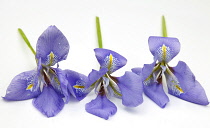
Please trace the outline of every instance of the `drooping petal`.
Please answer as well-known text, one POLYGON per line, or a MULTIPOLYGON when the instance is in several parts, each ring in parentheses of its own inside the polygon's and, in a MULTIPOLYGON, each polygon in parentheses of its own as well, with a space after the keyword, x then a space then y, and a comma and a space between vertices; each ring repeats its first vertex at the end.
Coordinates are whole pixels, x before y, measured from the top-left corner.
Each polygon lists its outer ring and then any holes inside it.
POLYGON ((77 100, 81 100, 87 96, 85 95, 89 94, 85 91, 88 79, 87 76, 84 75, 74 71, 70 70, 65 70, 66 78, 69 84, 68 85, 68 89, 69 93, 71 93, 77 100))
POLYGON ((53 71, 54 69, 56 75, 53 79, 53 84, 54 84, 53 86, 57 93, 64 95, 65 99, 65 103, 68 103, 69 101, 70 95, 68 91, 68 80, 67 82, 65 71, 62 70, 58 68, 53 68, 53 71))
MULTIPOLYGON (((143 82, 145 80, 151 75, 156 63, 156 62, 151 63, 153 64, 144 64, 144 67, 142 69, 142 74, 141 74, 143 82)), ((140 72, 139 71, 139 73, 140 73, 140 72)))
POLYGON ((180 43, 178 39, 177 38, 163 37, 159 37, 151 36, 148 41, 149 43, 149 47, 150 51, 153 55, 156 61, 157 59, 160 62, 164 61, 165 62, 169 62, 171 60, 179 53, 180 49, 180 43))
POLYGON ((69 50, 69 44, 66 38, 60 30, 55 26, 50 26, 45 30, 39 38, 37 42, 36 51, 36 57, 37 59, 41 58, 42 64, 46 65, 50 65, 51 66, 62 60, 65 60, 67 57, 69 50))
POLYGON ((113 51, 107 49, 97 48, 95 49, 94 49, 96 57, 102 68, 108 68, 109 72, 109 74, 110 74, 115 71, 122 67, 127 63, 127 59, 119 54, 113 51))
POLYGON ((40 93, 40 89, 38 83, 38 79, 37 72, 34 70, 30 70, 32 71, 28 71, 21 73, 18 75, 14 77, 9 86, 7 89, 5 97, 2 97, 6 100, 16 101, 21 100, 25 100, 37 97, 40 93))
POLYGON ((155 82, 153 84, 149 85, 143 85, 144 89, 144 92, 146 96, 147 96, 152 100, 159 106, 162 108, 164 108, 169 101, 169 99, 167 95, 165 93, 163 89, 163 88, 162 84, 159 84, 155 82))
POLYGON ((124 75, 118 78, 117 79, 118 82, 117 83, 119 87, 122 94, 122 104, 129 107, 135 107, 142 103, 143 101, 143 95, 142 97, 143 91, 142 80, 141 76, 139 76, 132 72, 128 72, 127 70, 124 75))
POLYGON ((85 107, 87 112, 97 116, 103 118, 107 120, 110 116, 114 115, 117 111, 117 107, 109 100, 108 100, 106 96, 104 96, 98 95, 97 98, 88 103, 87 103, 85 107))
POLYGON ((33 100, 33 104, 40 112, 48 117, 52 117, 56 115, 62 110, 64 106, 64 102, 61 96, 62 95, 57 94, 56 92, 51 85, 49 85, 44 87, 42 92, 38 97, 33 100))
POLYGON ((171 90, 169 90, 169 94, 173 95, 187 101, 197 104, 204 105, 208 105, 209 103, 208 99, 205 92, 203 88, 197 80, 196 80, 194 75, 190 69, 185 62, 181 61, 180 60, 176 67, 173 68, 174 74, 176 76, 183 91, 184 92, 179 95, 174 94, 171 90))
POLYGON ((132 69, 131 69, 133 73, 137 74, 138 75, 142 75, 142 68, 134 68, 132 69))
POLYGON ((99 79, 104 75, 107 73, 108 69, 106 68, 101 68, 99 71, 95 70, 93 70, 89 73, 88 78, 88 82, 86 87, 88 88, 99 79))

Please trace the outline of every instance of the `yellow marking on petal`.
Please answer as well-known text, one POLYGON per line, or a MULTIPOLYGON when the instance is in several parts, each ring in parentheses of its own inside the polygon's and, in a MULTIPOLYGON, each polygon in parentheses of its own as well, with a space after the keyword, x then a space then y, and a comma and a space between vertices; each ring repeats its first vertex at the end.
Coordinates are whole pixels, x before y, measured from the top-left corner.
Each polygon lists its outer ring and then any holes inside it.
POLYGON ((181 90, 183 89, 177 85, 174 86, 182 93, 185 91, 181 90))
POLYGON ((60 85, 60 82, 58 78, 56 76, 54 79, 57 84, 60 85))
POLYGON ((165 61, 166 59, 167 53, 166 55, 167 48, 163 43, 162 50, 163 54, 162 52, 163 56, 163 60, 165 61))
POLYGON ((31 88, 35 85, 32 84, 29 84, 27 88, 25 89, 28 90, 33 89, 31 88))
POLYGON ((113 61, 113 57, 111 53, 109 56, 109 63, 108 67, 109 71, 112 66, 113 61))
POLYGON ((52 65, 54 60, 55 56, 53 52, 52 51, 49 55, 49 60, 50 58, 49 62, 50 61, 49 65, 52 65))
POLYGON ((85 88, 85 86, 77 85, 72 86, 77 89, 81 89, 85 88))

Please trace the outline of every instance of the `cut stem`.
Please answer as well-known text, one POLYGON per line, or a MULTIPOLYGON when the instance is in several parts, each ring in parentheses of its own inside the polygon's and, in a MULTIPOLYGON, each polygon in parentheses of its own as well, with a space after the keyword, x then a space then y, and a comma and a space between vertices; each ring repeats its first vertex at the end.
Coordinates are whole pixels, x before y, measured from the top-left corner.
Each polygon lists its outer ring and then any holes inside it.
POLYGON ((25 34, 22 30, 23 29, 18 28, 18 30, 23 39, 32 52, 35 56, 36 54, 36 53, 32 46, 31 45, 28 39, 25 34))
POLYGON ((97 31, 98 43, 99 48, 103 48, 102 39, 101 33, 100 22, 99 17, 96 17, 96 27, 97 31))
POLYGON ((167 30, 165 18, 166 17, 162 16, 162 35, 163 37, 167 37, 167 30))

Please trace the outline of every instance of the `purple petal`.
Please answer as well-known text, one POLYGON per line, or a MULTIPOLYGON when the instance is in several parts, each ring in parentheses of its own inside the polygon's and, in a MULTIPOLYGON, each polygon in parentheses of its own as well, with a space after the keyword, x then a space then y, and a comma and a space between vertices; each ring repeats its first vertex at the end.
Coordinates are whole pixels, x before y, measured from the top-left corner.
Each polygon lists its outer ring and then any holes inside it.
POLYGON ((68 103, 69 102, 70 94, 68 92, 68 88, 67 90, 68 86, 68 80, 67 82, 65 71, 62 70, 58 68, 54 68, 54 69, 59 81, 59 85, 55 80, 54 83, 54 89, 55 89, 57 93, 62 94, 64 95, 65 99, 65 103, 68 103))
POLYGON ((69 44, 66 38, 60 30, 55 26, 50 26, 45 30, 39 38, 37 42, 36 51, 36 57, 37 59, 41 58, 42 64, 49 65, 53 65, 62 60, 65 60, 67 57, 69 50, 69 44))
MULTIPOLYGON (((141 76, 142 74, 142 79, 143 81, 147 79, 150 75, 152 73, 153 69, 155 66, 156 62, 151 63, 153 64, 144 64, 144 67, 142 68, 142 72, 141 76)), ((140 73, 139 71, 138 73, 140 73)))
POLYGON ((142 68, 134 68, 132 69, 131 69, 133 73, 137 74, 138 75, 142 75, 142 68))
POLYGON ((164 108, 169 101, 169 99, 167 95, 165 93, 163 89, 163 88, 162 84, 159 84, 155 82, 153 84, 149 85, 143 85, 144 89, 144 92, 146 96, 147 96, 152 100, 159 106, 162 108, 164 108))
POLYGON ((49 85, 44 87, 42 92, 37 98, 33 100, 33 104, 40 112, 48 117, 52 117, 56 115, 62 110, 64 106, 64 102, 61 96, 62 95, 57 94, 56 92, 51 85, 49 85))
POLYGON ((185 62, 179 61, 179 62, 176 67, 173 68, 174 72, 174 74, 177 78, 182 89, 183 89, 184 93, 182 93, 179 95, 174 95, 169 89, 169 94, 173 95, 187 101, 197 104, 204 105, 208 105, 209 103, 208 99, 205 92, 203 88, 200 84, 195 78, 194 74, 192 73, 190 69, 185 62))
POLYGON ((117 107, 109 100, 108 100, 106 96, 104 96, 98 95, 97 98, 86 104, 86 110, 87 112, 97 116, 103 118, 107 120, 109 117, 110 116, 114 115, 117 111, 117 107))
POLYGON ((9 86, 7 89, 7 91, 5 97, 2 97, 6 100, 16 101, 21 100, 25 100, 37 97, 40 93, 39 84, 38 86, 38 81, 37 72, 33 70, 29 71, 28 71, 21 73, 18 75, 14 77, 9 86))
POLYGON ((119 87, 122 94, 122 101, 123 105, 130 107, 135 107, 142 103, 143 101, 143 96, 142 98, 143 90, 142 81, 141 77, 132 72, 125 72, 125 74, 121 77, 117 78, 118 82, 119 83, 117 83, 119 87))
POLYGON ((89 80, 87 85, 89 86, 95 82, 100 78, 107 73, 108 69, 106 68, 101 68, 98 72, 97 70, 93 70, 89 73, 88 77, 88 81, 89 80))
POLYGON ((155 57, 155 61, 157 59, 159 62, 163 61, 168 62, 171 60, 179 53, 180 49, 180 44, 178 39, 177 38, 163 37, 159 37, 151 36, 148 41, 149 43, 149 47, 150 51, 153 55, 155 57))
POLYGON ((108 68, 109 70, 109 74, 110 74, 115 71, 122 67, 127 63, 127 59, 122 56, 119 54, 113 51, 107 49, 97 48, 95 49, 94 49, 96 57, 102 68, 108 68))
POLYGON ((71 70, 65 70, 66 78, 69 84, 68 85, 68 90, 76 99, 81 100, 84 98, 85 98, 88 93, 85 92, 86 85, 88 80, 87 76, 84 75, 71 70))

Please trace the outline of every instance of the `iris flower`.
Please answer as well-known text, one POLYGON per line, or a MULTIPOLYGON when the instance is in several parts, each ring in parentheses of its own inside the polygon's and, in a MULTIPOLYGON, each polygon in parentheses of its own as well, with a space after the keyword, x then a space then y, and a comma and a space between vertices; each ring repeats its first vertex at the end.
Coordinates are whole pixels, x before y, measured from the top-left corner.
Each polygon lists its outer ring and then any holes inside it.
POLYGON ((197 104, 204 105, 208 105, 209 103, 207 97, 203 88, 197 80, 196 80, 194 75, 190 69, 185 62, 181 61, 178 62, 177 66, 173 67, 171 67, 167 64, 179 53, 180 49, 180 43, 178 39, 177 38, 163 37, 157 37, 151 36, 153 37, 149 37, 149 47, 150 51, 154 57, 154 62, 151 64, 145 64, 143 68, 135 68, 131 70, 137 74, 142 76, 143 83, 144 93, 159 106, 163 109, 169 101, 168 97, 165 93, 163 89, 163 85, 167 86, 168 88, 168 93, 172 95, 187 101, 197 104))
MULTIPOLYGON (((17 101, 30 99, 34 98, 33 100, 33 104, 40 112, 48 117, 54 116, 62 110, 64 106, 64 103, 69 101, 69 97, 70 93, 68 88, 72 88, 68 84, 69 76, 67 79, 65 75, 74 77, 77 81, 80 77, 79 76, 77 80, 78 72, 75 77, 75 72, 66 70, 65 73, 62 69, 51 67, 57 64, 61 61, 66 59, 69 51, 69 44, 66 38, 59 29, 55 26, 50 26, 43 32, 39 38, 37 43, 35 56, 37 63, 37 69, 35 70, 28 71, 21 73, 13 78, 6 92, 4 99, 10 101, 17 101)), ((74 94, 74 92, 71 93, 74 94)))
MULTIPOLYGON (((141 78, 140 80, 139 76, 132 72, 125 72, 124 76, 119 77, 115 77, 111 75, 111 74, 125 65, 127 61, 124 57, 117 53, 111 50, 101 48, 97 48, 95 49, 94 49, 96 57, 100 65, 100 70, 98 71, 94 70, 89 74, 88 79, 89 81, 86 87, 87 89, 88 94, 91 90, 95 89, 95 92, 97 96, 96 99, 92 100, 92 101, 86 104, 86 110, 87 112, 105 119, 109 119, 109 116, 113 115, 117 112, 117 108, 114 103, 112 103, 109 99, 112 97, 116 97, 122 99, 122 104, 129 107, 135 107, 142 103, 143 101, 142 95, 143 91, 142 85, 138 84, 141 83, 141 78)), ((96 18, 97 28, 99 43, 99 47, 102 47, 102 43, 101 39, 100 30, 99 18, 97 16, 96 18)))

